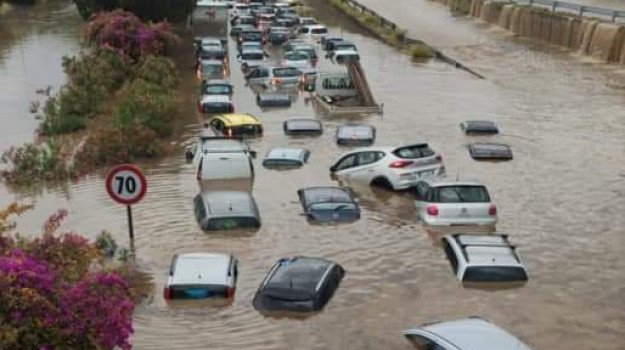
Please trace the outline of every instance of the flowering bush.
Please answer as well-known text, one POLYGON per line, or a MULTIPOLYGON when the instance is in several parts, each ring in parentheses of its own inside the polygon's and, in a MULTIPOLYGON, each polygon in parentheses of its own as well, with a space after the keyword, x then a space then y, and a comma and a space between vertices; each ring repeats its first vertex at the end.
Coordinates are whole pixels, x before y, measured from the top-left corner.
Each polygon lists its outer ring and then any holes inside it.
POLYGON ((73 0, 83 19, 89 19, 95 13, 102 11, 109 11, 118 8, 122 8, 133 13, 143 20, 160 21, 166 19, 170 21, 185 21, 195 2, 194 0, 179 0, 175 1, 167 0, 73 0))
POLYGON ((2 255, 0 259, 0 334, 0 342, 2 350, 41 349, 132 349, 128 339, 133 331, 131 322, 134 305, 128 284, 119 272, 91 272, 88 267, 94 262, 96 248, 84 238, 74 234, 64 234, 57 237, 55 233, 66 214, 62 210, 51 216, 44 226, 42 238, 29 239, 11 234, 16 226, 7 220, 11 215, 20 213, 28 208, 14 204, 0 212, 0 232, 2 255))
POLYGON ((85 38, 88 43, 95 43, 97 47, 117 52, 121 55, 136 60, 142 56, 151 55, 160 55, 164 53, 168 45, 179 43, 179 39, 170 29, 168 22, 161 22, 153 24, 148 24, 143 22, 132 13, 118 9, 108 12, 100 12, 94 15, 86 27, 85 34, 85 38))

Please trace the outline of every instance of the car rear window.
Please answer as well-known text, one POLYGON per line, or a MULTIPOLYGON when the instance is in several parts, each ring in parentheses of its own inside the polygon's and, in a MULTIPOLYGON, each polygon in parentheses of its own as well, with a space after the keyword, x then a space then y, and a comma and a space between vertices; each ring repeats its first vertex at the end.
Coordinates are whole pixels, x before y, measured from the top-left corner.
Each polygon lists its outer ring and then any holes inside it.
POLYGON ((314 28, 311 30, 312 34, 327 34, 328 32, 327 28, 314 28))
POLYGON ((241 35, 243 41, 261 41, 262 39, 262 34, 260 33, 243 33, 242 36, 241 35))
POLYGON ((264 57, 263 53, 259 52, 254 52, 250 53, 243 53, 241 57, 242 57, 243 60, 263 60, 264 58, 264 57))
POLYGON ((267 284, 267 288, 285 288, 303 290, 313 292, 317 284, 329 266, 328 262, 320 260, 306 259, 298 259, 294 260, 288 259, 284 259, 279 262, 279 266, 267 284))
POLYGON ((170 295, 170 299, 201 299, 213 297, 226 297, 226 286, 220 285, 201 285, 189 285, 171 286, 169 287, 170 295))
POLYGON ((230 130, 232 130, 232 134, 235 135, 251 135, 262 134, 262 127, 259 125, 253 125, 249 124, 247 125, 242 125, 234 127, 231 127, 230 130))
POLYGON ((232 113, 233 111, 232 106, 230 103, 220 102, 213 102, 209 103, 206 103, 202 105, 202 111, 205 113, 232 113))
POLYGON ((507 282, 526 281, 528 278, 525 270, 521 267, 486 266, 476 266, 474 267, 468 267, 465 272, 463 278, 463 282, 507 282))
POLYGON ((233 92, 231 86, 225 85, 205 85, 203 91, 204 94, 211 95, 227 95, 233 92))
POLYGON ((273 71, 275 77, 293 77, 301 75, 301 73, 298 69, 294 68, 275 68, 273 71))
POLYGON ((433 202, 442 203, 479 203, 483 202, 486 203, 491 201, 487 189, 483 186, 445 186, 443 187, 438 187, 434 193, 433 202))
POLYGON ((208 220, 207 230, 229 230, 241 228, 246 228, 259 227, 260 225, 259 221, 253 217, 226 217, 224 218, 216 218, 208 220))
POLYGON ((263 166, 268 167, 286 167, 301 166, 302 164, 300 161, 292 159, 267 159, 263 161, 263 166))
POLYGON ((415 145, 404 147, 399 148, 394 151, 393 154, 400 158, 411 159, 415 159, 434 156, 435 152, 426 144, 418 144, 420 145, 415 145))

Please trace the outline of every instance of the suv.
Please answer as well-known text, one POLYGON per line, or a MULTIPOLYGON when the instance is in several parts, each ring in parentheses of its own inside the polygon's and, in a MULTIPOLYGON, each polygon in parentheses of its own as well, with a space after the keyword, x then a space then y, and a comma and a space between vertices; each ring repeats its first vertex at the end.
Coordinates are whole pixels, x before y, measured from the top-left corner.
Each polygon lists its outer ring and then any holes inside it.
POLYGON ((444 175, 445 169, 441 156, 431 149, 427 143, 416 144, 398 147, 376 147, 362 148, 343 154, 330 169, 331 174, 339 178, 364 182, 368 184, 381 186, 397 190, 405 189, 415 185, 420 180, 425 178, 444 175))
POLYGON ((494 225, 497 220, 497 207, 491 200, 486 186, 478 182, 464 181, 455 181, 440 179, 426 179, 417 183, 414 189, 416 200, 417 217, 430 226, 473 225, 494 225))
POLYGON ((415 328, 405 330, 401 333, 419 350, 473 350, 477 349, 482 350, 532 350, 518 339, 506 331, 483 319, 476 317, 469 317, 471 318, 440 322, 431 322, 415 328))
POLYGON ((255 157, 255 152, 250 151, 249 147, 239 140, 221 137, 201 137, 194 151, 188 150, 186 155, 187 159, 191 158, 196 170, 196 177, 198 181, 207 180, 246 179, 252 179, 254 175, 254 170, 251 159, 255 157))
POLYGON ((207 191, 197 195, 194 199, 194 210, 196 219, 202 229, 206 231, 227 230, 253 228, 258 228, 261 226, 260 215, 255 200, 249 192, 241 191, 207 191))
POLYGON ((270 68, 262 66, 251 69, 250 71, 245 77, 249 85, 260 85, 266 87, 284 85, 299 85, 303 75, 302 71, 295 67, 274 67, 270 68))
POLYGON ((304 257, 281 258, 272 268, 261 284, 253 299, 253 306, 260 311, 284 311, 307 312, 322 310, 336 291, 345 273, 343 267, 336 263, 324 259, 304 257))
POLYGON ((163 291, 163 295, 166 300, 177 299, 200 299, 212 297, 224 297, 230 299, 234 297, 238 273, 238 262, 232 255, 216 253, 187 253, 183 254, 177 254, 173 256, 170 267, 167 281, 163 291))
POLYGON ((483 235, 455 234, 444 236, 443 241, 444 249, 457 279, 463 282, 526 282, 528 278, 524 265, 514 245, 510 244, 507 235, 501 234, 483 235))

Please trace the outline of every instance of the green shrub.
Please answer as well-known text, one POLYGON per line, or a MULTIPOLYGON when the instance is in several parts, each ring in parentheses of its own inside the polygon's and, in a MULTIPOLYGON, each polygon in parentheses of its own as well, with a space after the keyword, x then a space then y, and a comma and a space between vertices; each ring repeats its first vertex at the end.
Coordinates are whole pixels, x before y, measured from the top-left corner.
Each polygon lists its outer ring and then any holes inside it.
POLYGON ((150 83, 142 79, 136 79, 120 90, 120 97, 113 115, 116 127, 121 130, 126 130, 129 126, 134 127, 135 123, 149 128, 161 137, 168 136, 171 132, 171 122, 173 121, 174 103, 174 99, 169 91, 163 91, 162 87, 158 85, 150 83))
POLYGON ((161 87, 163 91, 168 92, 174 89, 178 81, 178 74, 174 63, 171 59, 161 56, 148 55, 150 56, 143 57, 137 64, 134 70, 135 79, 140 79, 148 83, 161 87))
POLYGON ((6 181, 14 183, 26 183, 41 180, 46 180, 65 179, 74 175, 73 169, 67 166, 66 160, 61 151, 61 147, 55 142, 51 140, 40 145, 26 144, 21 147, 12 147, 3 153, 0 162, 7 168, 0 172, 0 176, 6 181))

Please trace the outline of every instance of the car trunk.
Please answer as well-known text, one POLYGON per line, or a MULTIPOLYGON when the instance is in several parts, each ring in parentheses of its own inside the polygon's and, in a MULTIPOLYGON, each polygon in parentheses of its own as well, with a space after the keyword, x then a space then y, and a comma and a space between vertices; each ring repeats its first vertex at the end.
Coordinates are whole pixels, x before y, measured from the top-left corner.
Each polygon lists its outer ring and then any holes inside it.
POLYGON ((244 153, 221 153, 219 154, 210 154, 204 157, 202 164, 202 180, 232 179, 243 178, 251 178, 251 171, 249 158, 244 153))

